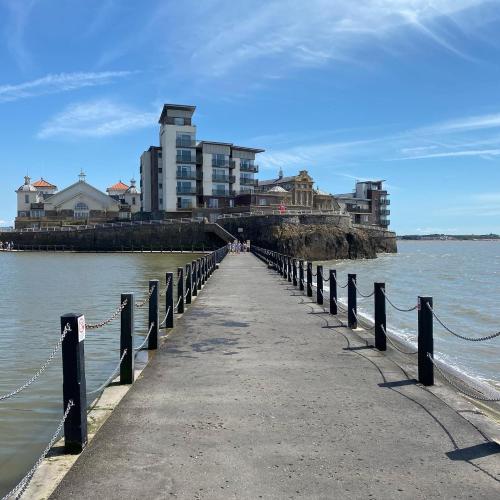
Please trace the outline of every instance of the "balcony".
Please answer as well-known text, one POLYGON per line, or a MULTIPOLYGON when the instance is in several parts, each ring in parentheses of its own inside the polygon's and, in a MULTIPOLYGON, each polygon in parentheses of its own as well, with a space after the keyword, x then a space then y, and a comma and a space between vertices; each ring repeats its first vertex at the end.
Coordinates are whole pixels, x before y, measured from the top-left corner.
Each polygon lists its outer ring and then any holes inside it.
POLYGON ((196 193, 196 188, 195 186, 187 187, 181 187, 177 186, 176 191, 177 195, 195 195, 196 193))
POLYGON ((390 224, 390 220, 388 219, 383 219, 380 221, 380 225, 386 227, 388 227, 390 224))
POLYGON ((235 191, 233 190, 228 190, 212 189, 212 196, 219 196, 224 197, 235 196, 235 191))
POLYGON ((259 169, 258 165, 240 164, 240 171, 243 172, 247 172, 256 173, 260 170, 259 169))
POLYGON ((235 180, 235 176, 224 175, 216 174, 212 174, 212 180, 213 182, 230 183, 234 183, 236 179, 235 180))
POLYGON ((177 210, 191 210, 193 207, 193 203, 191 202, 184 202, 182 203, 177 203, 177 210))
POLYGON ((360 214, 371 214, 372 212, 370 208, 363 208, 351 205, 347 205, 346 208, 349 213, 360 214))
POLYGON ((380 200, 380 204, 383 205, 390 205, 390 199, 385 198, 381 198, 380 200))
POLYGON ((177 171, 176 176, 177 179, 186 180, 195 180, 197 179, 197 175, 196 172, 177 171))
POLYGON ((258 182, 258 180, 256 179, 245 177, 240 177, 240 185, 253 186, 257 186, 258 182))
POLYGON ((177 139, 176 140, 176 147, 185 148, 191 148, 196 147, 196 142, 195 140, 177 139))
POLYGON ((194 155, 188 156, 181 155, 177 155, 176 158, 176 162, 178 163, 191 164, 195 164, 196 162, 196 158, 194 155))
POLYGON ((383 216, 391 215, 390 214, 390 210, 386 209, 381 209, 380 211, 380 215, 383 216))
POLYGON ((249 194, 253 193, 253 189, 250 187, 241 186, 240 190, 240 194, 249 194))
POLYGON ((229 160, 219 160, 212 158, 212 167, 227 168, 229 168, 229 160))

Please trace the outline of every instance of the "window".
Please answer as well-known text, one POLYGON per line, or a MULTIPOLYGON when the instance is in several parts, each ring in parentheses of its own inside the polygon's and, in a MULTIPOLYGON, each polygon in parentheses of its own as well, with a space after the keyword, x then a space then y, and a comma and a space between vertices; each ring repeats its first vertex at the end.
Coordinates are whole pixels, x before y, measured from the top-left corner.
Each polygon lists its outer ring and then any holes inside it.
POLYGON ((229 202, 229 207, 232 208, 234 207, 234 199, 230 199, 229 202))
POLYGON ((27 194, 25 194, 25 203, 28 204, 29 202, 29 195, 27 194))
POLYGON ((186 123, 185 122, 184 118, 180 117, 174 117, 174 119, 173 120, 175 125, 179 125, 182 126, 186 123))
POLYGON ((40 209, 34 209, 36 210, 31 210, 31 217, 33 218, 37 218, 44 217, 45 213, 44 214, 44 210, 40 209))
POLYGON ((190 178, 192 175, 192 171, 191 166, 187 165, 179 165, 177 168, 177 177, 182 178, 190 178))
POLYGON ((163 205, 163 198, 159 198, 159 204, 162 205, 163 205))
POLYGON ((184 209, 188 209, 192 208, 192 202, 190 198, 188 198, 178 197, 177 202, 177 208, 184 209))
POLYGON ((161 183, 159 183, 159 190, 162 190, 163 188, 163 184, 161 183))
POLYGON ((159 173, 162 173, 162 167, 159 167, 158 170, 159 173))
POLYGON ((136 197, 132 197, 132 205, 136 205, 136 197))
POLYGON ((88 218, 90 210, 87 204, 83 202, 79 202, 75 204, 74 209, 74 219, 84 219, 88 218))
POLYGON ((259 206, 263 206, 267 205, 267 199, 263 198, 260 198, 259 201, 259 206))
POLYGON ((187 149, 177 149, 177 160, 180 161, 186 162, 188 163, 192 161, 192 159, 191 150, 187 149))
POLYGON ((216 198, 210 198, 208 201, 208 207, 211 208, 218 208, 218 201, 220 201, 216 198))

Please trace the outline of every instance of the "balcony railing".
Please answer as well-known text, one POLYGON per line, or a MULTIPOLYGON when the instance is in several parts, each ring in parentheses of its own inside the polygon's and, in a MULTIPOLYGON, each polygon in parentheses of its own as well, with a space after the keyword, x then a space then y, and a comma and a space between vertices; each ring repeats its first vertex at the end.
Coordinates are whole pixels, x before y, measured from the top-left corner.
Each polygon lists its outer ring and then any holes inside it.
POLYGON ((177 179, 188 180, 196 180, 197 176, 196 172, 187 172, 177 171, 176 176, 177 179))
POLYGON ((255 186, 257 186, 258 182, 258 180, 256 179, 244 177, 240 177, 240 185, 255 186))
POLYGON ((390 225, 390 220, 388 219, 382 219, 380 222, 381 225, 386 227, 390 225))
POLYGON ((224 168, 228 168, 230 163, 229 160, 219 160, 212 158, 212 166, 215 167, 224 168))
POLYGON ((212 176, 212 180, 213 182, 230 183, 234 183, 236 179, 235 180, 235 176, 223 175, 217 174, 213 174, 212 176))
POLYGON ((383 199, 380 199, 380 204, 383 205, 390 205, 390 199, 385 198, 381 198, 383 199))
POLYGON ((350 205, 347 205, 346 208, 348 212, 356 214, 371 214, 372 212, 370 208, 363 208, 350 205))
POLYGON ((194 186, 190 186, 192 187, 177 187, 176 189, 176 193, 179 195, 195 195, 196 193, 196 187, 194 186))
POLYGON ((192 164, 196 163, 196 157, 193 155, 189 157, 187 156, 177 155, 176 158, 176 162, 179 163, 183 163, 192 164))
POLYGON ((187 203, 185 202, 181 204, 178 203, 177 205, 177 209, 180 210, 190 210, 193 208, 193 204, 191 203, 187 203))
POLYGON ((251 172, 256 173, 260 170, 259 169, 258 165, 256 165, 240 164, 240 171, 243 172, 251 172))
POLYGON ((212 195, 215 196, 221 196, 226 197, 231 196, 235 196, 235 191, 233 190, 227 190, 213 189, 212 191, 212 195))
POLYGON ((195 140, 177 139, 176 140, 176 147, 187 148, 196 147, 196 142, 195 140))
POLYGON ((386 209, 382 209, 381 208, 380 213, 382 216, 390 215, 390 210, 386 209))

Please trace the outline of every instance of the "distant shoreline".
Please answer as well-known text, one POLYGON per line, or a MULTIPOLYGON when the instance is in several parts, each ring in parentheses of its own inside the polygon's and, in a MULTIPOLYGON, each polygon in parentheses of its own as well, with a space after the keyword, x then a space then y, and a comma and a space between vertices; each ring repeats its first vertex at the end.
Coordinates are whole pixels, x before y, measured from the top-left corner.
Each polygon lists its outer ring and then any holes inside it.
POLYGON ((416 241, 420 240, 427 241, 500 241, 500 236, 496 234, 478 235, 457 235, 435 234, 429 234, 427 235, 398 235, 396 240, 403 240, 416 241))

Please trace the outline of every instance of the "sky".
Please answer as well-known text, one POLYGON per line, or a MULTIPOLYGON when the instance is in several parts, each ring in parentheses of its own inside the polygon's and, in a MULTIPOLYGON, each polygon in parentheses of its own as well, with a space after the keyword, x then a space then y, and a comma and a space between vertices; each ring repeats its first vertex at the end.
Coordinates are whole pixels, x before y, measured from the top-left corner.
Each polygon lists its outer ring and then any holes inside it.
POLYGON ((356 180, 385 179, 391 200, 391 228, 401 234, 438 233, 500 233, 500 0, 237 0, 141 0, 0 0, 0 225, 11 225, 16 213, 16 191, 27 172, 33 180, 43 177, 62 188, 76 181, 82 168, 89 183, 103 190, 117 181, 139 177, 139 157, 147 147, 158 144, 158 120, 163 103, 196 104, 197 139, 224 141, 267 150, 259 156, 260 178, 276 177, 280 167, 288 176, 306 168, 321 189, 333 193, 351 192, 356 180))

